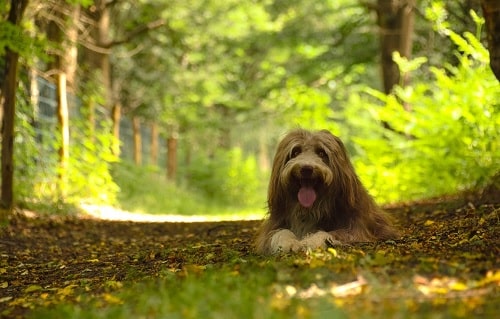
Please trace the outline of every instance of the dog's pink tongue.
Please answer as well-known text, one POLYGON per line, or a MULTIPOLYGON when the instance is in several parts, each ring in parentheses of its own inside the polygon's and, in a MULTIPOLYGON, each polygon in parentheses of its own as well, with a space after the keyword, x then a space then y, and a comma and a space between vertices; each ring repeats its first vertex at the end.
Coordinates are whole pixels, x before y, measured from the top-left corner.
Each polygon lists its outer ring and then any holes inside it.
POLYGON ((301 187, 298 193, 298 198, 299 202, 302 206, 307 208, 312 206, 314 202, 316 199, 316 194, 315 190, 311 187, 307 187, 303 186, 304 187, 301 187))

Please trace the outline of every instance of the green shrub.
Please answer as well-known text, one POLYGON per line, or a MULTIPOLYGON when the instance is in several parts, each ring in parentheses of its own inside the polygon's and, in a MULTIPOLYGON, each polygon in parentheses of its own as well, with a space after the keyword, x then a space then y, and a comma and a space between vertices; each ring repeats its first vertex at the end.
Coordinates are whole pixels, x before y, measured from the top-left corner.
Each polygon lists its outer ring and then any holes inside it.
POLYGON ((112 163, 118 161, 118 157, 112 154, 112 146, 113 136, 108 132, 111 132, 111 125, 110 121, 102 121, 95 130, 91 129, 88 122, 84 119, 73 119, 72 124, 70 144, 70 154, 68 174, 68 195, 73 200, 90 200, 94 203, 112 204, 116 203, 116 195, 118 191, 118 187, 113 180, 110 172, 112 163))
POLYGON ((138 166, 130 162, 122 161, 113 165, 112 174, 114 180, 118 185, 120 190, 117 197, 119 205, 123 210, 152 214, 176 214, 187 215, 206 212, 205 201, 201 196, 167 181, 165 175, 155 167, 149 166, 138 166))
MULTIPOLYGON (((52 121, 43 121, 34 114, 33 107, 28 101, 28 97, 22 94, 27 89, 20 89, 18 93, 15 127, 16 131, 14 151, 14 191, 18 202, 30 205, 38 204, 61 203, 77 204, 83 201, 90 201, 94 203, 101 203, 114 204, 118 189, 110 174, 110 165, 118 159, 111 152, 111 142, 110 125, 109 121, 103 120, 96 129, 91 129, 87 120, 83 114, 79 114, 70 118, 70 155, 66 177, 66 194, 63 198, 58 190, 59 176, 59 170, 58 151, 61 139, 57 136, 55 117, 52 121)), ((21 80, 20 87, 24 86, 21 80)))
POLYGON ((197 189, 209 199, 217 203, 239 206, 263 206, 265 202, 265 186, 267 183, 267 178, 263 177, 257 166, 256 159, 252 156, 244 157, 242 150, 239 148, 234 148, 229 150, 217 150, 212 157, 197 157, 188 168, 189 184, 192 188, 197 189))
MULTIPOLYGON (((439 195, 482 185, 500 169, 500 85, 490 70, 488 52, 472 34, 466 33, 462 37, 448 30, 448 34, 457 46, 459 62, 457 66, 448 65, 443 68, 431 67, 432 80, 413 79, 411 86, 395 88, 394 94, 386 95, 371 89, 365 90, 370 94, 362 97, 352 96, 353 107, 346 111, 346 117, 353 128, 351 131, 369 134, 356 134, 353 138, 360 146, 355 157, 355 163, 362 178, 375 196, 382 201, 392 201, 439 195), (405 111, 403 105, 409 106, 412 111, 405 111), (373 96, 384 104, 373 100, 373 96)), ((413 62, 397 59, 398 63, 403 64, 401 68, 411 70, 413 62)))

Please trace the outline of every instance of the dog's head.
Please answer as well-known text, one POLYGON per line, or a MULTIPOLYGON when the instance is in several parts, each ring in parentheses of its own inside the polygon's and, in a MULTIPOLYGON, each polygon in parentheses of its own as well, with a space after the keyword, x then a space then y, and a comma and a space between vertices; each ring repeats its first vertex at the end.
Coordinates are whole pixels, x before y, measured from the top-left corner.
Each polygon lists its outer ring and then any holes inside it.
POLYGON ((331 205, 331 201, 336 200, 345 201, 346 205, 353 205, 359 182, 347 155, 345 147, 341 140, 326 130, 311 132, 300 128, 287 134, 279 144, 274 160, 268 194, 268 203, 271 211, 275 209, 281 210, 280 207, 285 210, 296 204, 301 205, 303 209, 314 209, 321 205, 331 205))

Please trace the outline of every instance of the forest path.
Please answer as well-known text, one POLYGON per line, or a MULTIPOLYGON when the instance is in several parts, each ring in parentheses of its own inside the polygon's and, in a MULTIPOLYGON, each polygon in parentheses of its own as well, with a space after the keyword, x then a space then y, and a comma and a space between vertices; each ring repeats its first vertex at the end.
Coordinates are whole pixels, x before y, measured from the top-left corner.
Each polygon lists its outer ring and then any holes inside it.
MULTIPOLYGON (((219 265, 237 260, 257 260, 256 265, 269 257, 255 256, 251 249, 252 239, 261 221, 181 222, 144 223, 127 221, 108 221, 85 217, 62 217, 58 216, 34 218, 18 212, 8 226, 0 227, 0 317, 14 317, 24 315, 29 309, 77 301, 82 293, 101 295, 121 287, 123 282, 135 282, 149 278, 158 278, 166 270, 176 272, 194 266, 219 265)), ((463 290, 453 290, 449 283, 440 282, 437 287, 432 288, 434 284, 419 276, 450 278, 470 286, 466 291, 485 298, 493 298, 498 306, 500 279, 500 204, 476 204, 472 202, 452 201, 441 203, 423 203, 395 207, 388 209, 395 217, 402 231, 402 239, 380 243, 363 243, 346 249, 346 253, 358 256, 351 268, 368 268, 372 271, 390 275, 397 286, 397 282, 410 279, 434 289, 444 285, 455 294, 460 294, 463 290)), ((342 265, 340 260, 335 267, 342 265)))

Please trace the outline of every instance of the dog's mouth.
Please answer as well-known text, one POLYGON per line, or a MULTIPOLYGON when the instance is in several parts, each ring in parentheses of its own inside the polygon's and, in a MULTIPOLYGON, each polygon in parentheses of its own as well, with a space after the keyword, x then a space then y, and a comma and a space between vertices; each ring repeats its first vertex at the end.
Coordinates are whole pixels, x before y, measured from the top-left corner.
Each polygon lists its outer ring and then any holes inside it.
POLYGON ((302 174, 302 176, 298 179, 299 187, 297 195, 297 198, 301 206, 305 208, 310 208, 315 202, 317 198, 317 186, 321 181, 317 177, 313 177, 312 174, 307 174, 309 175, 302 174))
POLYGON ((308 208, 312 206, 316 200, 317 196, 315 189, 312 186, 308 185, 301 185, 301 186, 298 192, 297 197, 299 202, 303 207, 308 208))
POLYGON ((318 170, 311 165, 296 165, 292 171, 291 180, 295 186, 291 188, 292 192, 298 197, 296 197, 300 205, 305 208, 309 208, 313 206, 317 200, 320 195, 323 186, 325 182, 323 177, 318 170))

